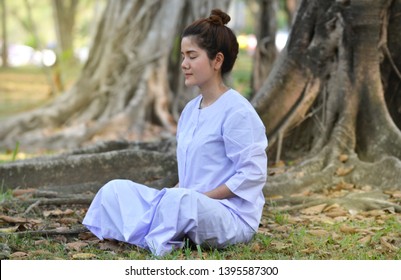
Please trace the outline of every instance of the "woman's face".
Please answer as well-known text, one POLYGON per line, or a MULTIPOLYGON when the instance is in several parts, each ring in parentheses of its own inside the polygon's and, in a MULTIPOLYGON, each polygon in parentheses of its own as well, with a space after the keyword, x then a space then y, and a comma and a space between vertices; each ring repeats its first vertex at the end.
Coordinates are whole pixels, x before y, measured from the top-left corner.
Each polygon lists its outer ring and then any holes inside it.
POLYGON ((217 72, 214 67, 215 61, 209 59, 205 50, 201 49, 196 43, 192 36, 182 38, 181 47, 182 62, 181 67, 185 76, 185 86, 197 86, 201 88, 206 86, 211 83, 217 72))

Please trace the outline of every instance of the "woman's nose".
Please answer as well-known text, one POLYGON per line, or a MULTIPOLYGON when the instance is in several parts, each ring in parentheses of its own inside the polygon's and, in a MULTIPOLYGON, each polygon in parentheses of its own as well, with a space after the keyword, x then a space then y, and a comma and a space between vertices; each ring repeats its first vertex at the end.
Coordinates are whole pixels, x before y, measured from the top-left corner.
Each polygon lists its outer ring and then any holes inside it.
POLYGON ((186 58, 183 58, 181 65, 181 68, 184 69, 188 69, 188 63, 186 58))

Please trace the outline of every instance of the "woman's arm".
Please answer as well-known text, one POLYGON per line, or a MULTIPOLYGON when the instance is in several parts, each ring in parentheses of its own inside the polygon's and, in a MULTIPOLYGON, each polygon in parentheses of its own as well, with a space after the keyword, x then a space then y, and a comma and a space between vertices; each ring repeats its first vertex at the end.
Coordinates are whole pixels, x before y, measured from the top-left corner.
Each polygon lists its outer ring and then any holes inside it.
POLYGON ((204 194, 209 197, 215 199, 225 199, 230 198, 235 196, 235 194, 224 184, 212 190, 205 193, 204 194))

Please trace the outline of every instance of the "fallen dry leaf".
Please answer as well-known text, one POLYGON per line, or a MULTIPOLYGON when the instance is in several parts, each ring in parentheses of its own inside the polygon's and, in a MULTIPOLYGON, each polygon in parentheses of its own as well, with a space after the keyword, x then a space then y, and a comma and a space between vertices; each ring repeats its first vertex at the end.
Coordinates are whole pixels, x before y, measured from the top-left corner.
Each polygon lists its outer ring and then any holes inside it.
POLYGON ((349 219, 348 218, 347 216, 337 216, 339 217, 335 217, 332 219, 336 222, 344 222, 349 219))
POLYGON ((264 235, 270 236, 274 236, 273 235, 270 231, 269 229, 265 228, 259 228, 258 231, 258 233, 260 233, 264 235))
POLYGON ((401 191, 397 191, 393 193, 392 196, 394 198, 401 198, 401 191))
POLYGON ((0 215, 0 220, 2 220, 9 223, 28 223, 29 221, 29 219, 21 217, 13 217, 4 215, 0 215))
POLYGON ((342 239, 342 235, 339 234, 335 232, 332 232, 331 236, 333 240, 341 240, 342 239))
POLYGON ((303 209, 300 211, 302 214, 309 215, 314 215, 322 213, 322 212, 327 205, 328 204, 321 204, 319 205, 318 205, 303 209))
POLYGON ((324 208, 324 212, 328 212, 339 209, 340 208, 342 207, 338 204, 336 203, 329 205, 328 206, 324 208))
POLYGON ((292 244, 287 244, 283 242, 277 241, 272 241, 270 244, 274 246, 277 250, 281 250, 286 249, 292 246, 292 244))
POLYGON ((19 227, 19 225, 16 226, 4 228, 0 228, 0 233, 13 233, 17 231, 19 227))
POLYGON ((67 243, 66 245, 67 249, 72 250, 79 251, 84 247, 88 246, 88 243, 80 241, 76 241, 76 242, 67 243))
POLYGON ((380 238, 380 240, 381 244, 389 250, 393 251, 397 251, 399 248, 390 243, 387 238, 383 236, 383 237, 380 238))
POLYGON ((305 220, 300 217, 294 216, 288 216, 287 218, 286 216, 287 223, 290 224, 298 224, 304 221, 305 220))
POLYGON ((28 254, 25 252, 18 251, 13 253, 10 255, 10 258, 19 258, 26 257, 28 254))
POLYGON ((327 225, 334 225, 335 223, 333 219, 331 218, 326 218, 321 220, 322 222, 323 223, 327 225))
POLYGON ((354 166, 350 166, 348 167, 340 167, 336 170, 335 174, 338 176, 345 176, 352 172, 354 168, 354 166))
POLYGON ((39 240, 37 240, 33 243, 36 245, 48 245, 49 244, 49 240, 43 239, 39 240))
POLYGON ((114 251, 116 252, 121 250, 121 245, 120 247, 119 243, 112 241, 104 241, 99 244, 99 248, 102 250, 107 250, 114 251))
POLYGON ((384 191, 384 193, 389 195, 393 198, 401 198, 401 191, 397 190, 388 190, 384 191))
POLYGON ((67 232, 71 229, 69 227, 63 226, 65 227, 61 226, 63 227, 56 227, 55 229, 56 231, 62 233, 67 232))
POLYGON ((252 251, 257 253, 261 252, 261 247, 259 243, 254 243, 251 248, 252 251))
POLYGON ((35 225, 42 224, 43 222, 42 220, 38 219, 34 219, 19 217, 13 217, 4 215, 0 215, 0 222, 2 222, 2 221, 6 223, 14 224, 18 225, 18 229, 19 231, 23 231, 25 227, 25 229, 30 228, 35 225))
POLYGON ((47 250, 45 250, 42 249, 38 250, 30 251, 29 254, 30 257, 35 256, 52 256, 53 254, 53 253, 47 250))
POLYGON ((276 224, 272 225, 271 224, 270 228, 275 231, 278 232, 289 232, 291 229, 291 227, 287 225, 274 225, 276 224))
POLYGON ((79 239, 84 240, 86 240, 94 238, 98 239, 97 238, 92 232, 83 232, 78 235, 79 239))
POLYGON ((347 216, 349 212, 342 207, 337 204, 333 204, 325 208, 323 212, 329 217, 334 218, 342 216, 347 216))
POLYGON ((15 197, 18 197, 23 195, 27 195, 32 196, 37 190, 38 189, 30 188, 28 189, 17 189, 12 191, 12 195, 15 197))
POLYGON ((68 209, 64 210, 64 211, 60 209, 56 209, 56 210, 43 211, 43 216, 46 217, 53 216, 57 216, 70 215, 74 213, 74 211, 70 209, 68 209))
POLYGON ((70 225, 79 223, 79 220, 76 218, 62 217, 64 218, 62 218, 58 220, 61 224, 70 225))
POLYGON ((368 235, 358 240, 358 243, 362 244, 366 244, 370 243, 372 236, 370 235, 368 235))
POLYGON ((350 234, 357 233, 358 231, 358 229, 356 228, 351 227, 347 225, 341 225, 340 227, 340 231, 344 233, 350 234))
POLYGON ((308 249, 304 249, 299 252, 301 252, 307 254, 313 253, 319 250, 315 249, 316 248, 306 248, 308 249))
POLYGON ((345 162, 349 159, 349 156, 346 154, 342 154, 339 156, 339 160, 344 163, 345 162))
POLYGON ((378 210, 372 210, 364 212, 361 212, 360 214, 367 217, 376 217, 381 216, 386 214, 384 210, 380 209, 378 210))
POLYGON ((325 215, 326 215, 331 218, 343 217, 347 217, 348 213, 346 210, 342 209, 338 208, 340 209, 336 209, 325 213, 325 215))
POLYGON ((54 237, 54 240, 60 243, 67 243, 67 237, 63 235, 58 235, 54 237))
POLYGON ((76 259, 84 259, 84 260, 88 259, 92 259, 96 258, 96 255, 92 253, 78 253, 71 256, 73 257, 71 258, 76 259))

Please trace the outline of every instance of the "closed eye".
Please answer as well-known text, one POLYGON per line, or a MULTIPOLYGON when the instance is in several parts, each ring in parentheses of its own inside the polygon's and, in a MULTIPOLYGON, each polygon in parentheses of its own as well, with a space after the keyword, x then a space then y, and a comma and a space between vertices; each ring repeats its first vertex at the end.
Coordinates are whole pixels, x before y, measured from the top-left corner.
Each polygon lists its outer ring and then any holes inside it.
MULTIPOLYGON (((199 56, 189 56, 189 59, 194 59, 198 57, 199 56)), ((184 60, 185 59, 185 55, 181 55, 181 59, 184 60)))
POLYGON ((184 60, 186 56, 191 60, 196 59, 198 56, 196 51, 192 50, 186 52, 185 53, 183 52, 181 52, 181 56, 182 60, 184 60))

